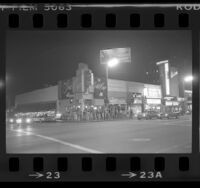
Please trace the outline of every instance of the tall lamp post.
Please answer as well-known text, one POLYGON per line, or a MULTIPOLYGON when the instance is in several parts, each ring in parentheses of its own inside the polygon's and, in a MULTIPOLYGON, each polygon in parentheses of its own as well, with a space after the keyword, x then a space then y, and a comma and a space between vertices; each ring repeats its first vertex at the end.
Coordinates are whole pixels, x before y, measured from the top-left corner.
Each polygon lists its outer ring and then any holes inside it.
POLYGON ((189 75, 191 76, 187 76, 184 78, 184 82, 192 82, 193 80, 193 76, 189 75))
POLYGON ((119 60, 117 58, 113 58, 109 60, 107 60, 109 61, 105 63, 106 69, 106 86, 107 90, 106 99, 106 104, 110 103, 107 101, 109 101, 108 96, 108 82, 109 68, 111 68, 117 66, 119 64, 119 60))
POLYGON ((105 64, 106 72, 106 82, 107 92, 106 103, 109 103, 108 98, 108 82, 109 72, 109 68, 112 68, 116 66, 120 63, 131 63, 131 48, 127 47, 125 48, 114 48, 110 49, 100 50, 100 62, 101 64, 105 64))

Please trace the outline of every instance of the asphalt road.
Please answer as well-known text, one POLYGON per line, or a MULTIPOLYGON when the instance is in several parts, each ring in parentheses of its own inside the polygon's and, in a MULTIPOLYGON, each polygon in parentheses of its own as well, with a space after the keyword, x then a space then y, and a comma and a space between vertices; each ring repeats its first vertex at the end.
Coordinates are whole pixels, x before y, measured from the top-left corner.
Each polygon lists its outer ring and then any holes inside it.
POLYGON ((6 128, 6 147, 7 153, 191 153, 192 133, 192 124, 190 116, 186 116, 179 119, 163 120, 126 120, 94 122, 70 123, 63 122, 49 123, 35 123, 28 125, 18 125, 8 124, 6 128))

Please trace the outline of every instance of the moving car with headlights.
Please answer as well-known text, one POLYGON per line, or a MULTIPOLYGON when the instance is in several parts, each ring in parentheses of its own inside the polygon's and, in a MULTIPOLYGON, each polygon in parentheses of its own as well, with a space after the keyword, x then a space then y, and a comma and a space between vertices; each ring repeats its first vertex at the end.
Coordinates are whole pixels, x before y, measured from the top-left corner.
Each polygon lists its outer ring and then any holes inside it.
POLYGON ((158 119, 158 113, 154 111, 147 111, 149 112, 140 113, 138 114, 137 119, 139 120, 144 119, 148 120, 149 118, 149 120, 154 119, 158 119))
POLYGON ((158 114, 159 119, 178 119, 180 115, 180 113, 178 112, 171 112, 167 113, 162 113, 158 114))
POLYGON ((14 124, 30 124, 32 121, 32 119, 27 117, 26 118, 24 117, 16 117, 12 118, 9 118, 9 123, 14 124))

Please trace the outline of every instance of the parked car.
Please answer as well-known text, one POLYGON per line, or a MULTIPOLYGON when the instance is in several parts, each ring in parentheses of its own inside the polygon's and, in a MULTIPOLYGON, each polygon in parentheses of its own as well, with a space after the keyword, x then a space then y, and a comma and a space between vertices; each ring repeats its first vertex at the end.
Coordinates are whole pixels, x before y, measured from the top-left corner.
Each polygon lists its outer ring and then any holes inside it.
POLYGON ((178 119, 180 115, 180 113, 179 112, 171 112, 167 113, 161 113, 158 115, 159 119, 175 119, 173 118, 178 119))
POLYGON ((138 114, 137 119, 139 120, 144 119, 148 120, 149 119, 157 119, 158 117, 158 113, 153 111, 147 111, 149 112, 140 113, 138 114))

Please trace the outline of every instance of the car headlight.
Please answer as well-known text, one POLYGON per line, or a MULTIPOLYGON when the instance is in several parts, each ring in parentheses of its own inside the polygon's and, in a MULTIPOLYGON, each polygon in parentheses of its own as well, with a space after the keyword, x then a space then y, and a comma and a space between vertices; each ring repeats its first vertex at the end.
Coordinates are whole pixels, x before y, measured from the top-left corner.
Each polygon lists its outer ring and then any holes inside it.
POLYGON ((143 114, 143 118, 144 117, 147 115, 143 114))
POLYGON ((26 120, 26 123, 30 123, 31 121, 30 117, 29 119, 28 117, 26 120))
POLYGON ((169 114, 165 114, 165 117, 169 116, 167 115, 169 114))
POLYGON ((16 123, 19 123, 17 124, 22 123, 22 119, 20 118, 19 117, 16 121, 16 123))
POLYGON ((9 122, 12 123, 15 121, 12 119, 10 119, 9 122))

